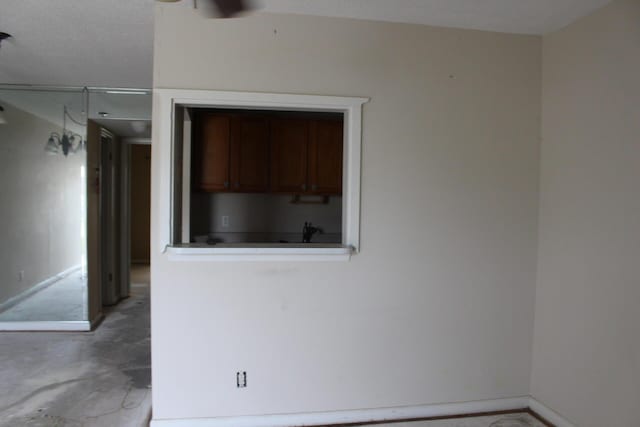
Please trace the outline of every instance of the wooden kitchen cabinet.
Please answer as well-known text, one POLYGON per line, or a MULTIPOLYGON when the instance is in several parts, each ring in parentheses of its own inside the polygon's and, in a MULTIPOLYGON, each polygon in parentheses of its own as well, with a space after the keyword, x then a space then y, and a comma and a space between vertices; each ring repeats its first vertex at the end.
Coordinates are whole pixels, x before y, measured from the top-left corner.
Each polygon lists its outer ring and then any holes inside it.
POLYGON ((334 120, 311 120, 310 125, 308 152, 308 189, 311 193, 327 195, 338 194, 342 194, 343 152, 343 128, 342 121, 334 120))
POLYGON ((199 129, 194 146, 195 185, 199 190, 209 192, 263 192, 268 191, 269 131, 268 121, 264 118, 226 114, 208 114, 201 116, 199 129))
POLYGON ((269 123, 266 118, 254 117, 236 117, 231 120, 230 169, 231 192, 266 192, 269 188, 269 123))
POLYGON ((231 121, 229 116, 210 114, 200 116, 200 122, 196 134, 196 138, 194 142, 194 154, 192 161, 195 174, 195 187, 202 191, 228 191, 230 187, 229 167, 230 145, 230 127, 231 121))
POLYGON ((215 113, 206 112, 197 117, 192 162, 195 188, 207 192, 236 192, 251 193, 266 192, 292 194, 338 195, 342 193, 343 153, 343 122, 337 118, 317 117, 299 114, 289 118, 280 113, 225 112, 215 113))
POLYGON ((271 119, 271 157, 270 168, 271 184, 270 188, 273 193, 304 193, 307 189, 307 155, 309 131, 309 120, 297 119, 279 119, 271 119))
POLYGON ((279 119, 271 122, 271 191, 281 193, 331 195, 342 194, 342 180, 343 134, 342 121, 330 119, 279 119))

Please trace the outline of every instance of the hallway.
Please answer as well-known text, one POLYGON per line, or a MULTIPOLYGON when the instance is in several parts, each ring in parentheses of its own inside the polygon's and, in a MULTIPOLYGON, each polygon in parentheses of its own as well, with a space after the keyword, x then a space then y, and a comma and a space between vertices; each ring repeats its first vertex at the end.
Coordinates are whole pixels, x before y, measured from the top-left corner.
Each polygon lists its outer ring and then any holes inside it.
POLYGON ((149 266, 133 266, 131 273, 131 296, 106 312, 105 320, 95 331, 86 333, 0 333, 0 427, 28 426, 33 427, 51 426, 86 427, 117 426, 121 427, 145 425, 151 410, 150 381, 150 337, 149 266))

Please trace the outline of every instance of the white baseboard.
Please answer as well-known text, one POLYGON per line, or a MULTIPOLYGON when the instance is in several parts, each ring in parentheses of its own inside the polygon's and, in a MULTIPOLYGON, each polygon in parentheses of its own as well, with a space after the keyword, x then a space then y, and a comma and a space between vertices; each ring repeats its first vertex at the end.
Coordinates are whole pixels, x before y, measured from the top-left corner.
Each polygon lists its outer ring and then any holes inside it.
POLYGON ((16 332, 39 331, 67 332, 74 331, 91 331, 91 322, 87 321, 7 321, 5 322, 0 322, 0 332, 16 332))
POLYGON ((36 284, 28 289, 0 304, 0 314, 40 291, 51 285, 61 279, 73 273, 81 268, 81 265, 76 265, 44 280, 36 284))
POLYGON ((174 419, 153 419, 150 424, 151 427, 283 427, 306 426, 381 421, 436 417, 509 410, 525 410, 529 405, 529 396, 512 398, 454 403, 401 407, 341 411, 251 416, 208 418, 174 419))
POLYGON ((577 427, 565 418, 550 408, 546 406, 532 397, 530 397, 528 407, 534 412, 557 427, 577 427))
POLYGON ((104 314, 100 313, 92 321, 12 321, 0 322, 0 332, 31 332, 35 331, 58 332, 87 332, 93 330, 104 318, 104 314))

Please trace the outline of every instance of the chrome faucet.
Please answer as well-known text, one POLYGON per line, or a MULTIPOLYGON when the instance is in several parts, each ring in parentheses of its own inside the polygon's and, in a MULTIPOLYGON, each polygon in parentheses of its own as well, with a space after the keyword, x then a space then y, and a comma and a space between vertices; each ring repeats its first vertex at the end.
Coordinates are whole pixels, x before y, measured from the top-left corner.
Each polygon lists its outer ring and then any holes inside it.
POLYGON ((313 226, 311 222, 305 222, 304 225, 302 235, 303 233, 303 243, 311 243, 312 236, 317 232, 322 234, 323 232, 321 228, 315 227, 313 226))

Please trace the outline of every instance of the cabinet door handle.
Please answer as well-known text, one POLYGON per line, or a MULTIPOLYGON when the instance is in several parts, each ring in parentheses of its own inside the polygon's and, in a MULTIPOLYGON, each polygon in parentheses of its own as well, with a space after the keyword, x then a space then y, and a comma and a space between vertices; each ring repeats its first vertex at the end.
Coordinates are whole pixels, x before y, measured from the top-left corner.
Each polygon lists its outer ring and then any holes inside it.
POLYGON ((301 187, 303 191, 306 191, 307 187, 307 186, 306 184, 302 184, 301 187))
POLYGON ((229 188, 229 181, 224 181, 224 188, 229 188))

